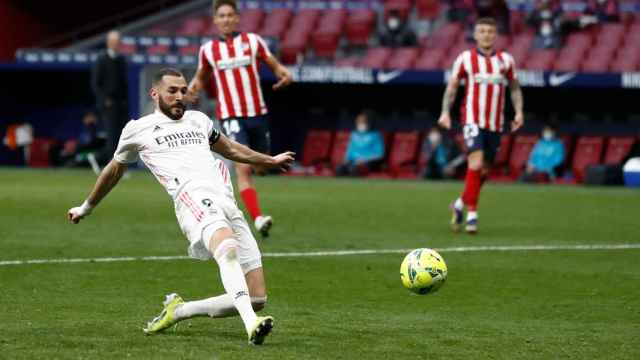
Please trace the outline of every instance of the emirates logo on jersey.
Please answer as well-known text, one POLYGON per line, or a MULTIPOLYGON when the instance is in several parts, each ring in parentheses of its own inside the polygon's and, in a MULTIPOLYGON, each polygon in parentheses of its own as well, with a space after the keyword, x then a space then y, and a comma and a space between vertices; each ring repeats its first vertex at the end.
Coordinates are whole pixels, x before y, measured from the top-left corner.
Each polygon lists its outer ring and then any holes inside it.
POLYGON ((167 135, 161 136, 156 137, 155 140, 158 145, 162 145, 165 144, 169 147, 176 147, 182 145, 196 145, 203 144, 205 139, 207 138, 203 133, 195 131, 190 131, 186 132, 178 132, 167 135))
POLYGON ((503 74, 483 74, 477 73, 479 74, 475 74, 473 78, 475 83, 484 84, 489 85, 487 84, 502 85, 506 85, 506 80, 503 74))
POLYGON ((251 63, 251 57, 247 56, 238 57, 227 59, 220 60, 216 62, 217 69, 223 70, 232 69, 249 66, 251 63))

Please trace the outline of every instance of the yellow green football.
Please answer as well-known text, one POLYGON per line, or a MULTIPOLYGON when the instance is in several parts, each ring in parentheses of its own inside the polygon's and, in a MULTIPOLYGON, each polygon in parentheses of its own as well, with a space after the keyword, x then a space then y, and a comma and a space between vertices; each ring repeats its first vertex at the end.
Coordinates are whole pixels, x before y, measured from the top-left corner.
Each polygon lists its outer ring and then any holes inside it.
POLYGON ((402 263, 400 269, 400 275, 403 286, 413 292, 422 295, 435 292, 445 283, 447 276, 447 267, 445 262, 441 255, 434 250, 426 248, 422 248, 414 250, 407 254, 402 263))

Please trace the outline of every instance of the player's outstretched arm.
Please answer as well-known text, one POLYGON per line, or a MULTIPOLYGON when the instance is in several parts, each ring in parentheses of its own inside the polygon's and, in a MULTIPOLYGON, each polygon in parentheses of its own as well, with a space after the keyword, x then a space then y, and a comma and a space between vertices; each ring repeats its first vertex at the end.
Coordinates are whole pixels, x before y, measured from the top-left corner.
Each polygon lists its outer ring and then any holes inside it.
POLYGON ((96 182, 93 189, 87 198, 81 206, 72 208, 68 211, 67 216, 68 220, 76 224, 82 219, 90 214, 93 208, 113 189, 125 172, 128 166, 111 159, 111 162, 103 169, 96 182))
POLYGON ((192 104, 197 104, 199 99, 199 93, 204 87, 212 76, 212 71, 210 67, 199 66, 193 78, 188 86, 187 94, 184 100, 192 104))
POLYGON ((273 56, 268 56, 265 61, 271 69, 279 81, 273 85, 273 90, 278 90, 285 87, 289 85, 293 82, 292 76, 289 70, 283 65, 273 56))
POLYGON ((451 129, 451 121, 450 110, 452 106, 455 101, 456 96, 459 85, 459 80, 452 76, 448 83, 443 97, 441 114, 437 123, 442 127, 446 129, 451 129))
POLYGON ((512 103, 514 108, 515 116, 511 126, 511 131, 516 131, 521 128, 524 124, 523 103, 523 96, 521 87, 517 79, 511 80, 509 85, 511 96, 512 103))
POLYGON ((295 153, 291 152, 287 152, 272 156, 257 152, 222 135, 219 138, 212 146, 212 150, 220 154, 226 158, 238 162, 250 164, 259 170, 278 169, 282 171, 287 171, 294 160, 295 153))

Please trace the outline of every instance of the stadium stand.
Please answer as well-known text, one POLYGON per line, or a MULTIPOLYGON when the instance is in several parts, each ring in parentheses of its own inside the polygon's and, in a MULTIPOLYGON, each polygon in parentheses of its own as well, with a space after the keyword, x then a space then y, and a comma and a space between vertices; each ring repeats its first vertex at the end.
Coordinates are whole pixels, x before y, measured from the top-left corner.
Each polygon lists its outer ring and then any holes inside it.
MULTIPOLYGON (((352 66, 357 63, 365 67, 429 70, 448 69, 460 51, 473 47, 467 23, 448 20, 446 2, 434 0, 397 0, 332 2, 323 0, 289 2, 268 1, 251 3, 249 7, 243 9, 239 27, 241 31, 257 32, 265 37, 284 63, 295 64, 305 62, 328 61, 337 66, 352 66), (434 24, 426 33, 421 33, 420 46, 390 55, 379 49, 375 34, 380 30, 381 24, 391 10, 397 11, 415 28, 425 19, 434 24), (395 55, 399 55, 403 58, 395 61, 395 55), (394 59, 387 64, 389 56, 394 59)), ((596 24, 568 34, 561 50, 532 49, 535 33, 525 22, 527 11, 533 8, 534 1, 509 2, 511 33, 501 35, 497 41, 497 48, 511 52, 522 69, 570 72, 579 71, 600 73, 610 71, 640 71, 640 7, 636 0, 625 0, 620 3, 621 22, 596 24)), ((154 22, 132 33, 125 33, 123 52, 129 55, 190 55, 194 53, 193 48, 208 38, 218 34, 209 14, 209 4, 205 1, 202 8, 177 16, 169 21, 154 22), (165 43, 158 43, 162 38, 165 43)), ((561 1, 560 5, 569 18, 580 17, 589 8, 581 1, 561 1)))
MULTIPOLYGON (((313 64, 316 60, 339 67, 359 67, 389 70, 448 70, 460 52, 471 47, 468 23, 447 20, 447 3, 435 0, 403 0, 334 2, 317 0, 286 2, 248 2, 252 6, 242 9, 240 31, 256 32, 263 36, 285 64, 313 64), (419 46, 393 49, 379 46, 375 35, 390 10, 397 10, 414 27, 420 20, 430 20, 434 25, 419 39, 419 46)), ((561 49, 533 49, 535 32, 525 21, 527 12, 533 5, 532 0, 510 4, 510 34, 500 35, 496 48, 510 51, 521 69, 563 72, 587 72, 591 73, 640 71, 640 4, 634 0, 622 0, 620 4, 621 22, 598 24, 566 35, 561 49)), ((210 5, 208 1, 205 6, 176 16, 169 21, 149 22, 148 26, 124 34, 121 51, 131 57, 138 55, 162 57, 170 55, 195 57, 203 41, 218 33, 210 18, 210 5)), ((576 133, 558 134, 564 143, 567 156, 564 171, 581 181, 586 167, 592 164, 619 164, 637 140, 634 136, 609 136, 613 134, 586 137, 576 133)), ((387 154, 384 170, 371 176, 410 178, 417 176, 426 164, 417 152, 423 133, 394 129, 386 132, 387 154)), ((308 131, 303 147, 302 165, 316 168, 315 174, 331 174, 343 159, 350 132, 331 130, 308 131)), ((503 135, 492 176, 507 179, 517 179, 538 136, 526 134, 503 135)), ((47 139, 33 144, 34 166, 48 163, 43 152, 47 139)), ((580 16, 586 7, 575 6, 582 1, 561 1, 570 17, 580 16)), ((458 135, 455 140, 464 147, 464 140, 458 135)))

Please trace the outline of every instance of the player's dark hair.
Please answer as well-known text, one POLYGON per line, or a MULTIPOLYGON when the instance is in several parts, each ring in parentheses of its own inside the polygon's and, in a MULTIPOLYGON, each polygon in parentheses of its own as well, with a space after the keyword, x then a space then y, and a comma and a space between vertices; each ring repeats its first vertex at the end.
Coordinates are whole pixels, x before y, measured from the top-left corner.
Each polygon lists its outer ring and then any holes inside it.
POLYGON ((235 0, 213 0, 213 6, 214 14, 217 12, 219 8, 225 5, 231 6, 237 14, 238 10, 237 4, 235 0))
POLYGON ((154 74, 152 81, 153 85, 156 85, 161 82, 164 76, 167 76, 184 77, 183 73, 180 71, 174 68, 163 68, 154 74))
POLYGON ((497 27, 497 23, 495 19, 488 17, 483 17, 476 20, 475 25, 489 25, 495 27, 497 27))

